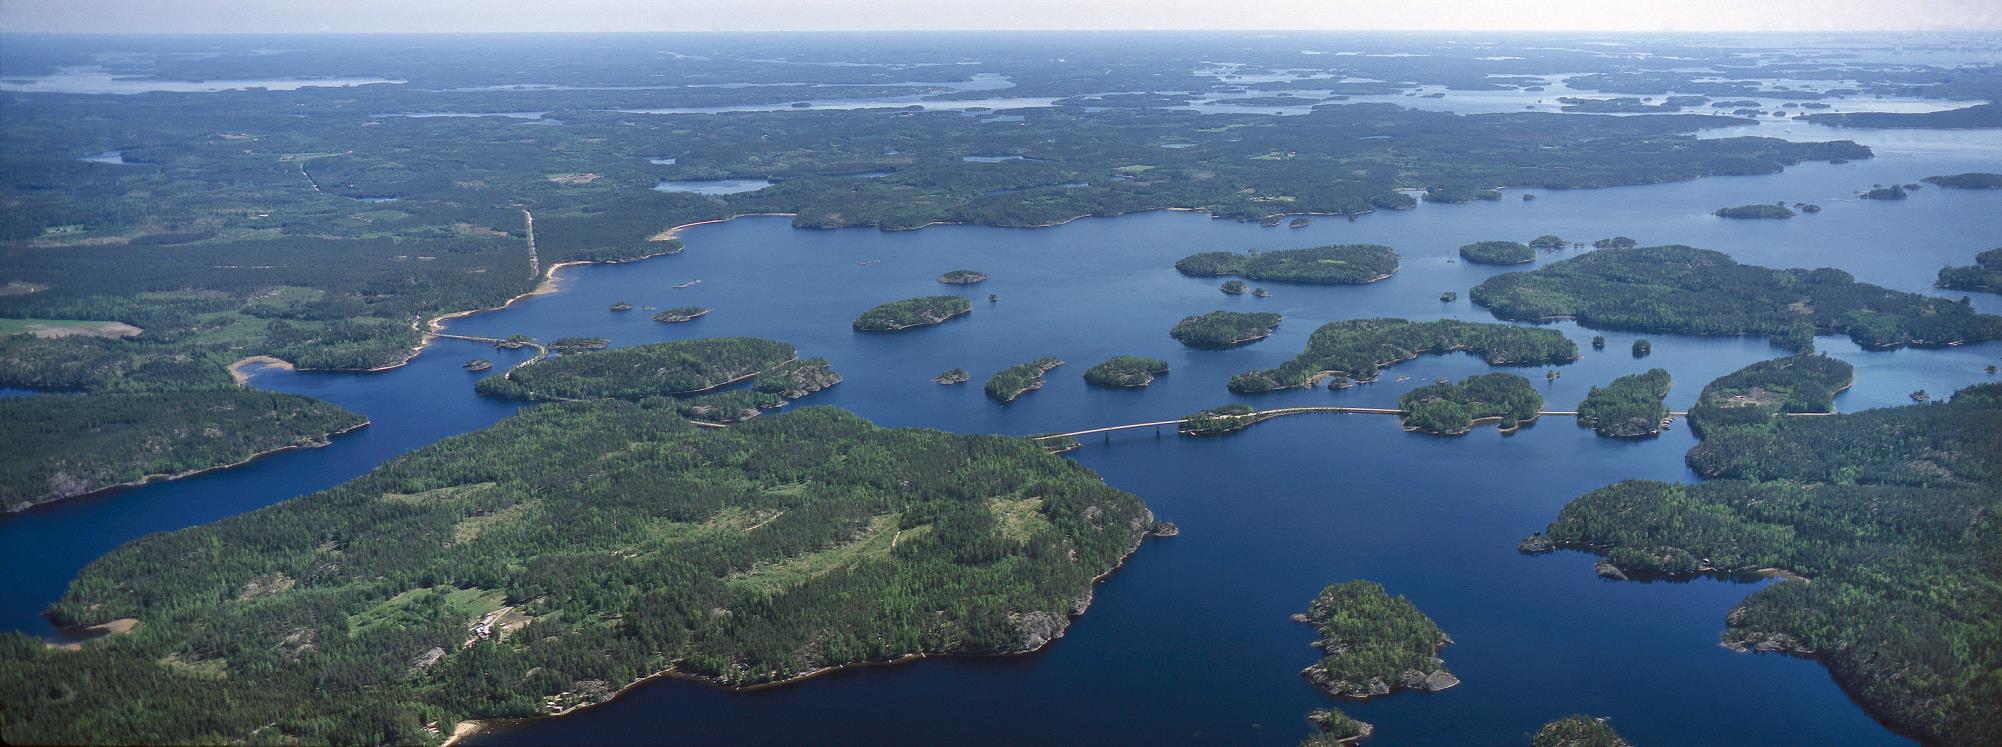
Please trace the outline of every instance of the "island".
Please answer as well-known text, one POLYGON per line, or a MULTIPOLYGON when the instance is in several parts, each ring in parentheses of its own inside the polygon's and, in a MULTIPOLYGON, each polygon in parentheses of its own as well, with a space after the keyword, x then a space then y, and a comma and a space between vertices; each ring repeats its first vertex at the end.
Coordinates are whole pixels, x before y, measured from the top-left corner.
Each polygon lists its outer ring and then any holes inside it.
POLYGON ((1336 375, 1355 381, 1374 381, 1382 368, 1422 355, 1467 351, 1494 365, 1535 366, 1567 363, 1580 357, 1577 346, 1557 330, 1451 320, 1414 322, 1396 317, 1339 321, 1325 324, 1310 335, 1305 352, 1277 368, 1241 373, 1230 379, 1229 387, 1232 392, 1247 393, 1312 386, 1322 378, 1336 375))
POLYGON ((1169 365, 1165 360, 1140 356, 1123 355, 1113 357, 1088 369, 1082 376, 1088 384, 1105 387, 1144 387, 1152 383, 1156 376, 1168 373, 1169 365))
POLYGON ((1535 261, 1535 250, 1523 243, 1511 241, 1481 241, 1465 245, 1459 248, 1460 257, 1471 263, 1477 264, 1500 265, 1528 263, 1535 261))
POLYGON ((856 331, 897 331, 939 324, 947 320, 971 313, 971 304, 968 299, 958 296, 930 296, 902 300, 879 305, 865 312, 851 324, 856 331))
POLYGON ((1156 523, 1141 501, 1026 439, 877 427, 840 409, 808 408, 719 429, 695 428, 657 401, 602 400, 531 407, 488 428, 417 449, 340 486, 215 523, 137 539, 91 564, 49 612, 64 627, 134 619, 140 631, 60 651, 18 631, 0 636, 0 678, 10 743, 249 743, 278 730, 306 743, 434 744, 458 719, 531 718, 604 701, 632 683, 664 673, 732 688, 789 682, 848 665, 905 661, 938 654, 994 655, 1035 651, 1061 635, 1090 602, 1094 581, 1119 567, 1156 523), (144 713, 130 711, 133 692, 154 693, 144 713), (756 614, 756 624, 718 624, 756 614))
POLYGON ((1249 290, 1249 286, 1243 281, 1234 279, 1226 281, 1219 286, 1219 290, 1228 295, 1240 295, 1244 294, 1249 290))
POLYGON ((606 349, 610 344, 609 339, 601 337, 587 337, 578 336, 558 338, 549 344, 549 349, 561 353, 571 353, 606 349))
POLYGON ((1456 291, 1448 291, 1440 293, 1439 301, 1446 303, 1452 303, 1457 301, 1458 295, 1456 291))
POLYGON ((967 270, 954 270, 945 273, 937 278, 937 282, 945 284, 960 285, 969 285, 978 283, 989 279, 988 275, 979 271, 967 270))
POLYGON ((1975 265, 1943 268, 1938 273, 1937 287, 1954 290, 2002 293, 2002 247, 1985 251, 1975 255, 1975 265))
POLYGON ((1621 236, 1600 239, 1594 241, 1592 246, 1597 249, 1620 248, 1632 248, 1638 246, 1638 241, 1629 237, 1621 236))
POLYGON ((1992 744, 2002 737, 2002 684, 1992 675, 2002 665, 2001 596, 1967 587, 1993 566, 2002 521, 2002 428, 2002 383, 1968 386, 1943 403, 1917 404, 1818 417, 1776 416, 1733 427, 1705 426, 1686 461, 1704 481, 1691 484, 1634 480, 1590 491, 1564 507, 1541 535, 1541 545, 1601 553, 1600 574, 1612 578, 1771 575, 1784 580, 1759 587, 1724 618, 1726 647, 1811 657, 1823 663, 1842 687, 1892 729, 1928 744, 1992 744))
POLYGON ((1633 747, 1603 720, 1581 715, 1573 715, 1544 724, 1532 737, 1531 747, 1633 747))
POLYGON ((1331 245, 1304 249, 1241 253, 1216 251, 1194 254, 1177 261, 1174 266, 1182 274, 1199 277, 1237 276, 1248 280, 1318 284, 1362 284, 1386 279, 1398 270, 1399 260, 1397 253, 1388 247, 1371 244, 1331 245))
POLYGON ((1374 725, 1359 721, 1339 709, 1329 708, 1311 711, 1308 716, 1308 720, 1313 729, 1312 733, 1300 743, 1300 747, 1345 747, 1353 745, 1374 733, 1374 725))
POLYGON ((1438 383, 1417 388, 1402 395, 1399 401, 1404 427, 1410 431, 1454 436, 1468 434, 1474 426, 1490 422, 1499 424, 1501 432, 1509 433, 1536 420, 1544 400, 1526 378, 1514 374, 1493 373, 1468 377, 1457 383, 1438 383))
POLYGON ((1280 314, 1265 312, 1246 312, 1214 311, 1198 316, 1185 317, 1171 329, 1170 336, 1188 347, 1208 349, 1223 349, 1253 342, 1269 336, 1283 319, 1280 314))
POLYGON ((1861 199, 1870 200, 1903 200, 1908 198, 1907 187, 1894 184, 1889 186, 1876 186, 1858 195, 1861 199))
POLYGON ((532 401, 649 397, 699 393, 749 378, 795 359, 795 347, 788 343, 756 338, 737 337, 678 341, 621 348, 585 355, 567 355, 516 368, 503 375, 483 378, 474 387, 481 395, 532 401))
POLYGON ((1408 689, 1435 692, 1456 686, 1460 680, 1446 669, 1437 652, 1453 640, 1403 595, 1391 597, 1379 583, 1358 580, 1327 586, 1295 620, 1315 627, 1321 637, 1313 645, 1325 655, 1321 660, 1302 671, 1303 677, 1333 696, 1361 700, 1389 694, 1395 690, 1408 689))
POLYGON ((622 312, 629 311, 635 307, 630 303, 621 301, 611 304, 608 310, 615 312, 622 312))
POLYGON ((1811 351, 1815 334, 1845 333, 1862 347, 1876 349, 1900 346, 1940 346, 2002 338, 2002 317, 1981 314, 1952 300, 1890 290, 1856 281, 1849 273, 1830 268, 1777 270, 1737 263, 1724 253, 1681 246, 1598 250, 1530 271, 1493 276, 1472 289, 1471 298, 1500 318, 1534 322, 1573 318, 1586 327, 1649 332, 1722 335, 1763 335, 1789 350, 1811 351))
POLYGON ((1753 204, 1719 209, 1712 212, 1716 217, 1731 219, 1787 219, 1795 216, 1795 212, 1782 204, 1753 204))
POLYGON ((1671 377, 1665 369, 1655 368, 1644 373, 1620 376, 1604 387, 1592 387, 1579 406, 1577 420, 1580 425, 1591 427, 1598 435, 1615 438, 1638 438, 1659 434, 1667 420, 1669 411, 1663 403, 1671 385, 1671 377))
POLYGON ((461 365, 463 369, 470 372, 479 372, 488 370, 492 368, 492 362, 488 360, 480 358, 472 358, 461 365))
POLYGON ((1970 172, 1954 175, 1945 175, 1924 177, 1921 181, 1945 188, 1981 190, 1992 189, 2002 189, 2002 174, 1986 172, 1970 172))
POLYGON ((1045 373, 1063 364, 1061 360, 1051 357, 1044 357, 1031 362, 1008 367, 992 375, 983 387, 988 396, 1004 404, 1012 402, 1027 392, 1039 389, 1043 386, 1045 373))
POLYGON ((1249 404, 1233 403, 1195 412, 1180 419, 1177 425, 1179 434, 1193 436, 1220 435, 1245 429, 1259 421, 1256 411, 1249 404))
POLYGON ((87 396, 47 395, 0 399, 0 488, 0 512, 15 512, 43 503, 90 494, 114 487, 182 477, 241 464, 277 451, 326 445, 335 436, 368 425, 365 417, 332 404, 300 396, 230 387, 211 390, 155 392, 104 392, 87 396))
POLYGON ((970 380, 970 374, 965 368, 953 368, 934 377, 933 381, 942 385, 952 385, 964 383, 970 380))
POLYGON ((666 323, 685 323, 701 317, 711 313, 712 309, 699 306, 682 306, 664 310, 651 317, 655 321, 666 323))
POLYGON ((1645 338, 1637 338, 1631 345, 1631 353, 1633 357, 1638 358, 1646 357, 1652 353, 1651 342, 1645 338))
POLYGON ((1527 242, 1529 247, 1551 251, 1559 250, 1568 246, 1569 242, 1561 237, 1550 234, 1543 234, 1527 242))

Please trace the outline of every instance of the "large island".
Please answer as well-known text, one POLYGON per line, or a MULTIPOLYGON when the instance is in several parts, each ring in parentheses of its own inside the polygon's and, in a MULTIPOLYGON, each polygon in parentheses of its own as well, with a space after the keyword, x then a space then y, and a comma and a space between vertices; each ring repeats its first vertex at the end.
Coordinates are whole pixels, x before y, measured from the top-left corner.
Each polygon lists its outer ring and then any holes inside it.
POLYGON ((1310 335, 1306 350, 1278 368, 1246 372, 1234 376, 1229 383, 1231 391, 1246 393, 1309 386, 1324 378, 1334 377, 1336 383, 1374 380, 1382 368, 1426 354, 1467 351, 1483 358, 1492 365, 1537 365, 1566 363, 1579 358, 1578 346, 1558 331, 1502 324, 1453 321, 1414 322, 1396 317, 1339 321, 1325 324, 1310 335))
POLYGON ((1175 262, 1176 269, 1186 275, 1201 277, 1237 276, 1248 280, 1322 284, 1360 284, 1386 279, 1396 272, 1399 262, 1397 253, 1388 247, 1370 244, 1324 246, 1305 249, 1241 253, 1214 251, 1191 255, 1175 262))
POLYGON ((971 302, 962 296, 929 296, 902 300, 879 305, 866 311, 852 323, 854 329, 860 331, 899 331, 918 327, 934 325, 971 312, 971 302))

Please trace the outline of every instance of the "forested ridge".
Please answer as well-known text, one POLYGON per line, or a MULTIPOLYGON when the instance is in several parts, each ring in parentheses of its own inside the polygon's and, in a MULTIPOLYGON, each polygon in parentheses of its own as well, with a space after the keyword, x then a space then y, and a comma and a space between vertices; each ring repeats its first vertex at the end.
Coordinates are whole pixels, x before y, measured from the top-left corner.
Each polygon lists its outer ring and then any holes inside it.
POLYGON ((1241 253, 1217 251, 1194 254, 1177 261, 1174 266, 1181 274, 1202 277, 1237 276, 1250 280, 1318 284, 1360 284, 1388 278, 1399 268, 1398 254, 1388 247, 1370 244, 1320 246, 1304 249, 1241 253))
MULTIPOLYGON (((1525 541, 1525 549, 1570 547, 1600 552, 1617 575, 1740 573, 1775 567, 1808 579, 1769 584, 1745 599, 1726 619, 1725 645, 1817 657, 1870 710, 1902 732, 1936 744, 1991 744, 2002 740, 2002 685, 1993 674, 2002 668, 2002 586, 2002 491, 2002 385, 1984 384, 1962 389, 1950 401, 1819 417, 1783 417, 1778 401, 1737 406, 1763 416, 1707 424, 1686 460, 1707 481, 1688 485, 1630 480, 1587 493, 1566 506, 1540 537, 1525 541)), ((1810 356, 1706 388, 1705 398, 1794 378, 1814 401, 1849 373, 1847 365, 1802 371, 1810 356)))
POLYGON ((839 410, 812 408, 709 432, 692 428, 659 400, 543 404, 486 429, 419 449, 340 487, 225 520, 127 544, 90 565, 49 613, 65 626, 136 617, 137 629, 63 652, 19 633, 0 637, 0 735, 12 743, 214 743, 240 740, 346 744, 435 744, 458 719, 527 716, 606 698, 629 681, 666 669, 731 685, 771 682, 850 662, 888 660, 918 652, 1001 653, 1032 650, 1058 634, 1088 602, 1091 584, 1135 547, 1153 518, 1138 500, 1023 439, 879 428, 839 410), (481 640, 471 625, 496 612, 494 638, 481 640))
POLYGON ((1707 335, 1764 335, 1787 349, 1810 352, 1815 334, 1846 334, 1862 347, 1935 346, 2002 338, 2002 317, 1980 314, 1968 306, 1943 299, 1890 290, 1857 281, 1848 273, 1831 268, 1777 270, 1737 263, 1724 253, 1681 246, 1599 250, 1531 271, 1494 276, 1471 289, 1471 299, 1504 319, 1533 322, 1572 317, 1587 327, 1707 335))
POLYGON ((696 393, 755 375, 793 360, 797 352, 792 344, 759 338, 736 337, 676 341, 565 355, 517 367, 503 375, 484 377, 474 387, 482 395, 535 401, 646 397, 696 393))
POLYGON ((79 495, 152 476, 172 476, 242 461, 260 453, 292 446, 322 445, 331 434, 365 425, 368 419, 337 406, 300 396, 238 389, 211 389, 194 391, 109 393, 89 396, 41 396, 0 399, 0 464, 0 511, 16 511, 35 504, 79 495))
POLYGON ((1332 322, 1314 330, 1303 353, 1277 368, 1239 374, 1230 379, 1229 388, 1237 392, 1255 392, 1310 385, 1327 374, 1355 381, 1375 380, 1381 368, 1428 353, 1435 354, 1464 350, 1485 358, 1491 365, 1532 365, 1566 363, 1580 357, 1576 344, 1557 331, 1502 324, 1439 320, 1419 323, 1393 317, 1332 322))

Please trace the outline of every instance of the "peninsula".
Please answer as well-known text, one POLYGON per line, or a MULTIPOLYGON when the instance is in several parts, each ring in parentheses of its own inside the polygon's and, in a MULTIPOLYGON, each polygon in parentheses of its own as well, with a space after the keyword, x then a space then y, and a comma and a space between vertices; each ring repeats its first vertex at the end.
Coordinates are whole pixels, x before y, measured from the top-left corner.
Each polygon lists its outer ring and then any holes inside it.
POLYGON ((1571 362, 1579 357, 1578 346, 1556 330, 1452 320, 1416 322, 1393 317, 1330 322, 1313 332, 1303 353, 1277 368, 1237 374, 1228 385, 1232 392, 1249 393, 1310 386, 1324 377, 1336 377, 1335 382, 1375 380, 1382 368, 1426 354, 1466 351, 1481 357, 1492 365, 1550 365, 1571 362))
POLYGON ((679 341, 620 348, 584 355, 567 355, 516 368, 502 375, 483 378, 474 387, 481 395, 535 401, 646 397, 698 393, 748 378, 793 360, 797 355, 792 344, 756 338, 737 337, 679 341))

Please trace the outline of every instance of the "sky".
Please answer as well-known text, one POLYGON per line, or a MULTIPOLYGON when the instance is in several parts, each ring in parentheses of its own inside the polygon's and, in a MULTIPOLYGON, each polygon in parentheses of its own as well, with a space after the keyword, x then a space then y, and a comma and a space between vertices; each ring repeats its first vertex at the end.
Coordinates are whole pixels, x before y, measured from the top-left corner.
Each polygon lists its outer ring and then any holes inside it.
POLYGON ((676 31, 1202 29, 1510 31, 1731 31, 2002 30, 2002 0, 1254 0, 1245 3, 1210 0, 0 0, 0 31, 91 33, 303 33, 676 31))

